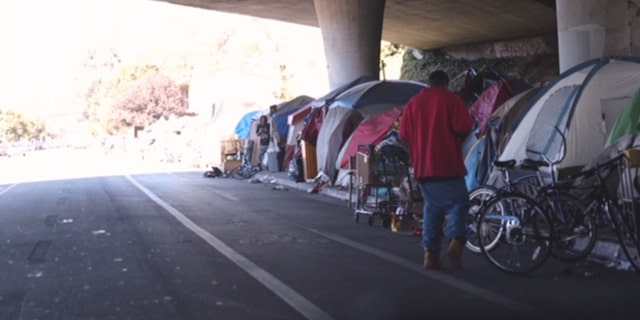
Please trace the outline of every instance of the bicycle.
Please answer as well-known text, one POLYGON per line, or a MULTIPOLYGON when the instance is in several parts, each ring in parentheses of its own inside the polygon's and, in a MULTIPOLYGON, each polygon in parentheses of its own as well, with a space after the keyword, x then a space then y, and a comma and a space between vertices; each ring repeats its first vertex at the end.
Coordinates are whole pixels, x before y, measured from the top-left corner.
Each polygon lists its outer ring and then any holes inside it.
MULTIPOLYGON (((468 212, 467 223, 467 237, 466 248, 472 252, 477 253, 481 253, 477 238, 476 229, 477 217, 478 213, 486 204, 491 198, 502 192, 517 192, 525 194, 534 194, 538 188, 544 185, 550 178, 548 174, 543 173, 537 169, 533 169, 534 172, 525 174, 513 180, 511 178, 510 172, 516 168, 516 160, 509 160, 507 161, 493 161, 494 168, 499 171, 504 185, 499 187, 492 184, 485 184, 475 188, 469 192, 469 197, 471 205, 468 212)), ((537 164, 527 160, 519 167, 526 169, 536 168, 537 164)), ((493 246, 498 239, 496 239, 488 244, 489 248, 493 246)))
MULTIPOLYGON (((510 179, 510 171, 514 169, 516 165, 515 160, 503 161, 495 161, 494 166, 501 174, 505 185, 499 188, 489 185, 479 187, 470 192, 470 199, 472 204, 468 219, 468 238, 466 246, 470 251, 478 253, 482 252, 477 233, 477 213, 486 205, 488 200, 498 196, 503 193, 518 194, 527 196, 540 205, 540 209, 546 212, 548 218, 554 226, 553 240, 554 244, 551 248, 550 254, 563 261, 576 261, 582 259, 591 252, 597 239, 597 227, 591 215, 587 213, 586 207, 579 198, 556 187, 558 183, 556 178, 559 164, 564 158, 564 148, 565 142, 564 135, 556 128, 562 139, 562 149, 561 156, 556 160, 549 159, 544 153, 528 150, 530 154, 544 160, 525 159, 520 166, 523 170, 533 172, 522 176, 514 180, 510 179), (542 172, 542 167, 550 167, 550 173, 542 172)), ((487 250, 491 250, 500 240, 502 233, 500 228, 496 233, 484 235, 492 237, 483 240, 487 250)))
POLYGON ((245 163, 240 166, 231 169, 226 172, 226 176, 238 179, 248 179, 252 178, 256 174, 261 171, 260 165, 252 165, 248 163, 245 163))
POLYGON ((489 200, 482 208, 478 215, 477 224, 478 241, 480 250, 491 264, 504 271, 515 274, 525 274, 533 271, 543 264, 550 254, 553 243, 554 231, 552 222, 546 211, 532 198, 520 193, 503 192, 489 200), (487 246, 491 242, 491 247, 487 246))
MULTIPOLYGON (((504 193, 489 200, 479 214, 477 226, 480 249, 493 265, 507 272, 519 274, 531 272, 541 265, 556 245, 556 232, 547 211, 540 206, 533 198, 522 194, 504 193), (486 248, 484 239, 492 239, 497 236, 500 240, 491 248, 486 248)), ((593 200, 586 210, 591 217, 591 211, 597 210, 606 215, 624 254, 635 271, 640 273, 640 233, 630 183, 629 159, 623 152, 619 155, 588 170, 583 171, 553 186, 544 186, 541 191, 560 190, 565 191, 588 190, 588 197, 593 200), (615 193, 611 191, 608 183, 610 178, 626 176, 626 183, 621 179, 615 193), (591 177, 595 177, 595 181, 584 182, 591 177), (617 191, 619 187, 622 191, 619 196, 617 191)))
POLYGON ((230 177, 238 179, 248 179, 252 178, 256 174, 261 171, 261 167, 259 163, 255 165, 251 165, 251 155, 253 148, 253 141, 248 141, 240 147, 240 151, 237 155, 237 158, 241 160, 241 165, 237 167, 229 169, 224 173, 223 177, 230 177))
POLYGON ((573 191, 587 191, 583 198, 591 200, 586 209, 589 214, 596 217, 598 221, 605 222, 601 225, 610 225, 626 258, 636 272, 640 274, 640 222, 637 216, 635 199, 633 197, 633 188, 639 189, 635 186, 637 179, 632 181, 630 172, 631 164, 630 158, 622 151, 616 156, 605 162, 597 165, 576 175, 571 179, 575 182, 563 187, 573 191), (585 185, 584 181, 594 177, 596 181, 589 185, 585 185), (616 186, 612 192, 612 185, 616 186))

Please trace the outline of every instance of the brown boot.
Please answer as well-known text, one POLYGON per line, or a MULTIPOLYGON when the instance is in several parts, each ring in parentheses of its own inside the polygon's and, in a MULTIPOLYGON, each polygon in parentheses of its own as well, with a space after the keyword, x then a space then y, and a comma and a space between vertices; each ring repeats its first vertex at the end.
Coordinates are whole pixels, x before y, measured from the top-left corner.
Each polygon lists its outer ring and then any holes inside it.
POLYGON ((462 254, 465 246, 463 242, 455 239, 451 240, 447 252, 447 257, 448 255, 449 262, 452 268, 462 268, 462 254))
POLYGON ((437 269, 441 268, 441 265, 439 259, 439 252, 437 251, 425 251, 424 260, 424 268, 427 269, 437 269))

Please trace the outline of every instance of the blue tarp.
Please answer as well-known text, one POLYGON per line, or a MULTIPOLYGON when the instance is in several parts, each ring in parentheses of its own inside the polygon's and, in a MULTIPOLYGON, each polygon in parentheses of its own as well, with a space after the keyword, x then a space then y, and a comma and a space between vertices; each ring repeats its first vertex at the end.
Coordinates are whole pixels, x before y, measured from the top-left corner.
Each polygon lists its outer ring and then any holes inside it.
POLYGON ((478 167, 482 154, 484 148, 485 138, 484 136, 478 140, 477 139, 466 154, 466 157, 464 162, 468 172, 465 178, 467 189, 470 191, 477 187, 481 184, 477 176, 478 172, 478 167))
POLYGON ((239 139, 246 139, 250 138, 250 132, 252 124, 252 118, 256 115, 257 115, 259 111, 251 111, 243 116, 237 125, 234 132, 237 134, 239 139))
POLYGON ((289 128, 288 120, 288 116, 296 112, 301 108, 315 100, 310 97, 305 95, 301 95, 289 101, 279 104, 276 112, 273 114, 272 119, 279 136, 282 141, 286 141, 287 136, 289 128))
POLYGON ((272 118, 276 129, 277 129, 279 137, 285 141, 288 133, 289 126, 288 121, 288 116, 292 114, 298 110, 301 106, 296 109, 286 111, 275 114, 274 114, 272 118))

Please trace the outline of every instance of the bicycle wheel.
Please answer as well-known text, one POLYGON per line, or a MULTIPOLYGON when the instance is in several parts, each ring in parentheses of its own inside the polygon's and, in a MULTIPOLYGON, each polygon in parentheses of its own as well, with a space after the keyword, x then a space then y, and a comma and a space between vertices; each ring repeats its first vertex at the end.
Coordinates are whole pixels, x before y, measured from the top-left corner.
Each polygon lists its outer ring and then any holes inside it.
POLYGON ((240 178, 243 179, 248 179, 252 178, 254 174, 253 173, 251 167, 245 166, 244 166, 240 172, 240 178))
MULTIPOLYGON (((480 250, 476 229, 478 213, 481 209, 492 196, 496 194, 496 192, 494 188, 487 186, 481 186, 474 189, 469 193, 470 207, 467 217, 467 237, 466 248, 470 251, 476 253, 481 253, 481 248, 480 250)), ((497 243, 500 234, 495 234, 496 237, 494 241, 486 241, 488 248, 490 248, 497 243)))
POLYGON ((231 177, 238 179, 242 178, 241 177, 242 171, 243 166, 239 166, 228 170, 228 176, 231 177))
POLYGON ((529 197, 518 194, 504 193, 493 198, 485 205, 479 214, 477 225, 478 238, 481 251, 491 264, 506 272, 514 274, 525 274, 533 271, 543 264, 550 252, 550 240, 553 233, 553 227, 544 210, 529 197), (488 249, 487 245, 495 240, 497 237, 498 241, 492 248, 488 249))
POLYGON ((528 174, 513 180, 509 188, 510 191, 520 193, 530 197, 536 197, 538 192, 539 188, 547 184, 551 181, 550 175, 546 173, 536 173, 532 174, 528 174))
POLYGON ((552 221, 554 229, 554 241, 551 252, 551 255, 563 261, 576 261, 582 259, 590 253, 596 243, 597 237, 597 227, 593 218, 586 210, 586 208, 582 201, 575 197, 568 194, 552 192, 544 199, 543 205, 552 221))
POLYGON ((617 206, 609 204, 609 213, 614 226, 614 230, 618 238, 621 247, 630 264, 636 272, 640 273, 640 242, 638 226, 638 221, 634 215, 634 212, 630 210, 622 210, 617 206))

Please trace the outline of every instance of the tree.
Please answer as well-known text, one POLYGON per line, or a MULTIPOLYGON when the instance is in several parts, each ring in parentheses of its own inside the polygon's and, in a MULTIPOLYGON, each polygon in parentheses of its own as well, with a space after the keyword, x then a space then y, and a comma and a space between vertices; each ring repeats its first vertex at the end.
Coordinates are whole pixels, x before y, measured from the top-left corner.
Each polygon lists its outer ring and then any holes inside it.
POLYGON ((380 55, 382 60, 399 55, 403 54, 405 49, 404 46, 396 44, 385 42, 384 41, 381 45, 381 55, 380 55))
POLYGON ((186 96, 181 87, 170 78, 157 71, 145 73, 142 77, 136 80, 132 85, 116 103, 114 107, 114 113, 111 119, 111 127, 118 130, 135 126, 146 126, 153 123, 162 117, 168 119, 170 115, 183 116, 187 115, 187 101, 186 96))
POLYGON ((95 80, 93 86, 89 88, 89 97, 84 115, 85 117, 107 133, 112 134, 122 131, 133 126, 145 126, 154 122, 162 116, 167 117, 171 114, 182 116, 187 108, 186 91, 179 86, 167 76, 161 73, 159 68, 153 64, 142 64, 144 65, 122 66, 113 74, 109 77, 105 77, 95 80))
POLYGON ((0 139, 6 142, 17 142, 21 140, 40 140, 44 138, 46 133, 44 121, 40 119, 31 119, 20 113, 12 111, 6 111, 0 110, 0 139))
POLYGON ((121 57, 113 47, 107 50, 90 50, 87 52, 86 59, 82 64, 83 68, 82 72, 75 77, 78 84, 78 99, 84 101, 86 106, 83 117, 93 123, 100 123, 108 115, 113 98, 109 95, 112 79, 117 66, 121 63, 121 57))
POLYGON ((404 51, 404 46, 383 41, 381 44, 380 61, 380 66, 381 78, 386 81, 387 77, 387 73, 386 75, 387 70, 388 62, 398 56, 401 56, 404 51))

